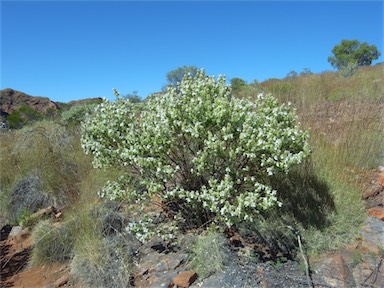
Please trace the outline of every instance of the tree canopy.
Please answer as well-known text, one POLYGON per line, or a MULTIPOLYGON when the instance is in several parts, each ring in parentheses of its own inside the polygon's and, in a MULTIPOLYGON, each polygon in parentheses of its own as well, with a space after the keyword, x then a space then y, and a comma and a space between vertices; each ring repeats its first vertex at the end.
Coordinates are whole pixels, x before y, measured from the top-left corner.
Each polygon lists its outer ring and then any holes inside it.
POLYGON ((328 61, 333 67, 338 69, 350 66, 351 65, 363 66, 367 66, 371 65, 372 61, 377 59, 381 54, 375 45, 369 45, 365 42, 361 43, 357 40, 342 40, 340 44, 336 45, 332 50, 333 56, 328 57, 328 61))
POLYGON ((167 73, 166 78, 170 85, 172 85, 175 87, 177 87, 179 82, 181 82, 185 74, 189 74, 188 73, 193 77, 196 75, 199 69, 195 66, 187 66, 183 65, 185 66, 179 67, 167 73))
POLYGON ((235 92, 239 90, 246 85, 247 85, 246 81, 240 78, 232 78, 230 82, 231 84, 232 91, 236 91, 235 92))

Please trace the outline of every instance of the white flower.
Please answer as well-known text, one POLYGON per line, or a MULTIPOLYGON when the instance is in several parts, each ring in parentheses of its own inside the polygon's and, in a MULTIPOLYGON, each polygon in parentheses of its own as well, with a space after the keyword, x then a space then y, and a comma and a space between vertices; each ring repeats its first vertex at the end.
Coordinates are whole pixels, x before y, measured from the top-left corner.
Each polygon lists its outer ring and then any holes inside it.
MULTIPOLYGON (((164 200, 175 201, 197 211, 204 210, 224 223, 231 225, 240 221, 252 221, 259 211, 267 209, 275 205, 280 206, 275 191, 264 182, 277 171, 286 172, 309 155, 308 135, 300 129, 297 118, 287 105, 279 105, 276 99, 270 95, 259 94, 254 101, 242 100, 230 96, 224 76, 209 77, 201 70, 194 78, 187 76, 179 83, 178 89, 169 86, 166 93, 149 99, 145 104, 134 104, 122 98, 112 102, 105 99, 83 123, 81 144, 85 152, 93 156, 93 165, 99 168, 111 166, 125 166, 128 176, 131 171, 137 171, 140 184, 146 188, 139 192, 131 188, 128 181, 121 179, 116 182, 109 182, 99 193, 100 197, 119 199, 126 197, 142 204, 147 199, 143 195, 161 194, 164 200)), ((138 233, 143 237, 146 231, 144 226, 138 233)))

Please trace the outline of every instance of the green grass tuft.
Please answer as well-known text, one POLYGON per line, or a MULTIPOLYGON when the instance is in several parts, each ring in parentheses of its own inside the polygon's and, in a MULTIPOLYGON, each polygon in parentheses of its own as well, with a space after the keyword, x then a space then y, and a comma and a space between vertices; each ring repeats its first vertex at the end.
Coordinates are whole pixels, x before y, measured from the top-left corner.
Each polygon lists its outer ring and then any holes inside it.
POLYGON ((75 233, 78 233, 77 229, 73 227, 73 223, 68 222, 60 225, 56 225, 49 220, 44 220, 37 223, 32 232, 32 239, 33 249, 30 264, 33 266, 50 263, 61 262, 65 262, 71 258, 74 245, 75 233))
POLYGON ((223 269, 223 263, 225 255, 224 245, 225 243, 225 239, 223 235, 216 232, 209 231, 208 233, 204 234, 198 236, 192 248, 191 255, 191 265, 193 269, 200 277, 204 277, 213 273, 214 272, 219 271, 223 269))
POLYGON ((71 272, 75 281, 82 285, 81 287, 131 287, 133 255, 130 241, 127 235, 118 232, 112 236, 102 235, 104 222, 103 215, 94 214, 90 211, 95 211, 92 205, 88 203, 74 211, 73 216, 76 220, 82 233, 77 235, 74 250, 74 256, 71 265, 71 272))

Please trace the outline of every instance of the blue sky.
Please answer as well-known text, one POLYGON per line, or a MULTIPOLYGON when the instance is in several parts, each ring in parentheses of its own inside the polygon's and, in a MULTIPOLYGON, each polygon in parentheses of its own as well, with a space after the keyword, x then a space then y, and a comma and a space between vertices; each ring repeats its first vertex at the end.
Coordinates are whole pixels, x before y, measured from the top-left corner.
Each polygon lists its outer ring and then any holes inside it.
MULTIPOLYGON (((165 74, 182 65, 194 65, 205 69, 208 75, 226 74, 228 79, 238 77, 250 82, 254 80, 263 81, 269 78, 283 78, 291 69, 300 72, 306 67, 315 73, 333 69, 327 61, 333 47, 344 39, 354 39, 376 45, 383 54, 383 1, 227 1, 63 1, 18 1, 2 0, 1 7, 1 89, 11 88, 36 96, 43 96, 62 102, 92 97, 106 97, 114 100, 112 88, 116 88, 120 93, 126 94, 136 90, 141 97, 160 90, 166 83, 165 74)), ((373 63, 383 61, 382 56, 373 63)))

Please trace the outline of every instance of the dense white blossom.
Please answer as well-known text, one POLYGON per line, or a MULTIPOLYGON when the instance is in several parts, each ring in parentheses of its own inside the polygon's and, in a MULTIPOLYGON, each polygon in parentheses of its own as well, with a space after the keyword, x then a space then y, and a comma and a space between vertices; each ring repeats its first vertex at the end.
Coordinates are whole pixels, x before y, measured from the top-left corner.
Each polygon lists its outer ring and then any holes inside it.
MULTIPOLYGON (((291 167, 299 163, 309 155, 308 134, 301 130, 294 113, 289 105, 280 105, 275 98, 270 95, 258 94, 254 101, 233 98, 224 76, 208 77, 202 69, 194 78, 187 74, 177 88, 170 86, 165 94, 153 97, 142 104, 134 104, 120 97, 114 102, 104 100, 84 122, 83 127, 82 145, 85 151, 93 155, 93 166, 98 167, 107 167, 111 165, 122 165, 127 167, 127 173, 135 172, 141 184, 147 188, 144 193, 160 195, 165 201, 177 200, 190 209, 201 210, 202 207, 222 222, 231 225, 240 221, 251 221, 261 211, 276 205, 281 205, 274 190, 268 185, 267 178, 276 173, 287 173, 291 167)), ((124 192, 117 184, 110 183, 99 195, 113 199, 120 198, 124 192)), ((140 199, 137 193, 125 191, 140 199)))

